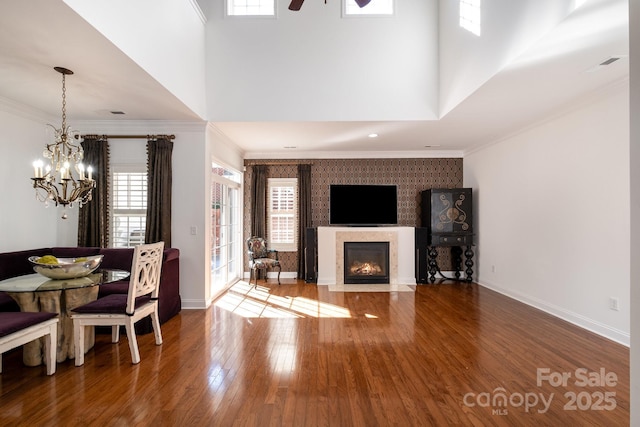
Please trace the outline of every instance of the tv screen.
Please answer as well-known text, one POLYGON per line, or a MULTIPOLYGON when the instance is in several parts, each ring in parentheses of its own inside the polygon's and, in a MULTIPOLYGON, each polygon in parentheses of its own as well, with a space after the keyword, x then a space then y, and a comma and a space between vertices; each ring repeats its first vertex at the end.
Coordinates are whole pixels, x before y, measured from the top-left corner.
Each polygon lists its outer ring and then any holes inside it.
POLYGON ((330 185, 330 225, 355 225, 368 226, 397 224, 397 187, 393 185, 334 185, 330 185))

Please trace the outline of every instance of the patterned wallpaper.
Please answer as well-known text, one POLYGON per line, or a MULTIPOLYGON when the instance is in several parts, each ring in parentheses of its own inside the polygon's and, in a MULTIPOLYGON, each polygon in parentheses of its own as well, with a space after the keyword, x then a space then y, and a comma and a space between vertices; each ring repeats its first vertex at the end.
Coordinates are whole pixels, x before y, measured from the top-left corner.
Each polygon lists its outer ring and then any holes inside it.
MULTIPOLYGON (((431 188, 457 188, 463 185, 463 158, 438 158, 436 159, 343 159, 257 160, 245 160, 246 172, 244 176, 244 239, 248 239, 251 229, 250 202, 252 171, 251 164, 269 164, 268 176, 272 178, 297 177, 297 163, 312 163, 312 219, 314 227, 329 225, 329 184, 396 184, 398 192, 398 225, 415 227, 420 226, 420 191, 431 188)), ((295 272, 297 268, 297 253, 279 253, 283 272, 295 272)), ((451 263, 445 255, 439 262, 443 270, 451 263)), ((245 271, 249 262, 245 259, 245 271)))

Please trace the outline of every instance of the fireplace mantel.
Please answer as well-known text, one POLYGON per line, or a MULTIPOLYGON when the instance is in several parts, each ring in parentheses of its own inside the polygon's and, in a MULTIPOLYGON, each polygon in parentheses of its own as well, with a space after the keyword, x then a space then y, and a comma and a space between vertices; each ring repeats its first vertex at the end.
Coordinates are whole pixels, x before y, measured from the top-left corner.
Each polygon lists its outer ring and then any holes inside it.
POLYGON ((415 231, 413 227, 318 227, 318 285, 344 284, 344 242, 373 241, 386 241, 390 243, 390 284, 395 285, 399 284, 416 285, 415 270, 415 231))

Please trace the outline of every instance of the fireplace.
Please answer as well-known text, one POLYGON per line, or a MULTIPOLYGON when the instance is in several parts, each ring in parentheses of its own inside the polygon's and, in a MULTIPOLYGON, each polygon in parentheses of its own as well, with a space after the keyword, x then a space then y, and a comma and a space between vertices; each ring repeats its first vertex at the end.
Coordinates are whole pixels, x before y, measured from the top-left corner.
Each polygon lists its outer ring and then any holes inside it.
POLYGON ((390 284, 389 251, 389 242, 344 242, 344 284, 390 284))
POLYGON ((389 285, 408 284, 415 285, 415 228, 399 226, 389 227, 340 227, 329 226, 317 228, 317 274, 318 285, 327 285, 350 286, 344 284, 344 242, 389 242, 389 285))

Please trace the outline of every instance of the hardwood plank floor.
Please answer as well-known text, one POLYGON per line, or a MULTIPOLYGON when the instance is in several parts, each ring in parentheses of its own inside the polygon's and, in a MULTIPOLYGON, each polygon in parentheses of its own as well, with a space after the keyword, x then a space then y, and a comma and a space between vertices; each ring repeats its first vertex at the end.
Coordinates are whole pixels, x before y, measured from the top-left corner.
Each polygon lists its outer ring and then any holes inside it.
POLYGON ((271 282, 252 291, 241 281, 207 310, 186 310, 162 326, 164 345, 155 347, 153 333, 138 337, 142 362, 132 366, 125 336, 118 345, 109 343, 110 335, 97 334, 95 347, 87 353, 84 367, 75 367, 72 360, 59 364, 55 375, 47 378, 44 367, 27 368, 22 363, 20 350, 6 353, 0 381, 0 425, 201 426, 516 426, 567 425, 622 426, 629 424, 629 349, 474 284, 444 283, 417 287, 416 292, 378 293, 329 293, 326 287, 285 279, 281 286, 271 282), (552 382, 563 373, 570 373, 565 385, 552 382), (538 369, 546 369, 547 375, 538 385, 538 369), (582 368, 590 380, 584 384, 582 368))

